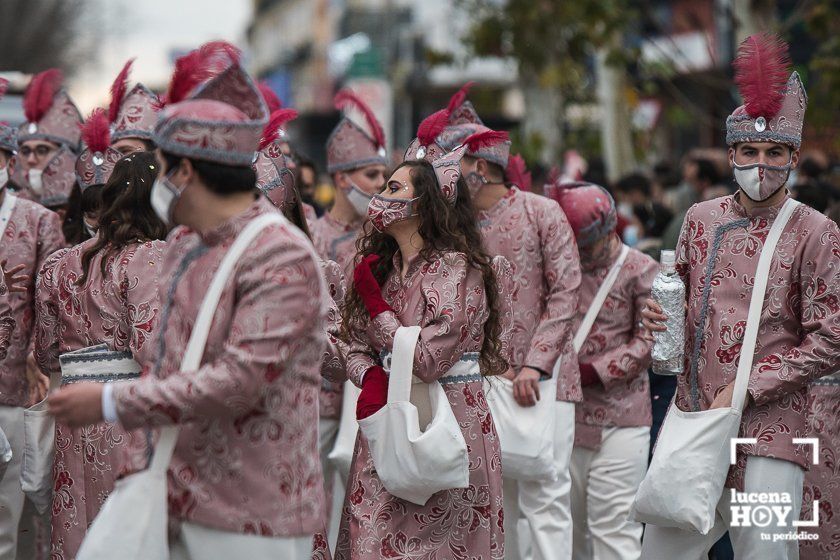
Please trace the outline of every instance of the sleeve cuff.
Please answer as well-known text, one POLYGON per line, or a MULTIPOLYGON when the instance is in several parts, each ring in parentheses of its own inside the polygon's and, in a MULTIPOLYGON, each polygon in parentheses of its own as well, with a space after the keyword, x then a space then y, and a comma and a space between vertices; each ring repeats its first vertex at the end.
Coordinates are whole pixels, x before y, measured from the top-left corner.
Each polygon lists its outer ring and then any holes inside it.
POLYGON ((104 421, 108 423, 114 424, 119 422, 116 407, 116 401, 113 394, 113 384, 109 382, 104 384, 102 395, 102 412, 104 421))
POLYGON ((552 375, 546 372, 543 368, 531 365, 527 365, 523 366, 534 370, 540 373, 540 381, 544 381, 550 379, 551 379, 552 375))

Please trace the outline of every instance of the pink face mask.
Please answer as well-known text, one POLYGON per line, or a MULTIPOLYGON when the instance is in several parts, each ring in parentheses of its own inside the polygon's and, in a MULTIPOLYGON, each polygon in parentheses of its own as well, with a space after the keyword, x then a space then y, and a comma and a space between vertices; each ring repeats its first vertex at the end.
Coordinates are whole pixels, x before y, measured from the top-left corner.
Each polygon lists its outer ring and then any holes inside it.
POLYGON ((738 165, 733 158, 734 176, 742 191, 753 201, 760 202, 768 199, 781 189, 787 182, 791 169, 792 161, 782 166, 775 166, 759 163, 744 165, 738 165))
POLYGON ((367 216, 373 226, 379 231, 384 233, 392 225, 399 222, 418 215, 418 212, 414 210, 414 204, 419 198, 404 199, 386 198, 379 194, 375 194, 371 199, 367 211, 367 216))

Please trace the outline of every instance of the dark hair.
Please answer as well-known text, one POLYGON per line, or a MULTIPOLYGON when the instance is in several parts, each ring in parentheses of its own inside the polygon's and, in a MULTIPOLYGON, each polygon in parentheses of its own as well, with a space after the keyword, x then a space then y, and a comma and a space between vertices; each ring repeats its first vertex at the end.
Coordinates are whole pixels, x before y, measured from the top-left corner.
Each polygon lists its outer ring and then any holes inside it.
POLYGON ((616 192, 627 193, 635 191, 640 192, 646 196, 650 196, 651 190, 651 181, 644 175, 640 173, 633 173, 623 177, 617 181, 614 187, 616 192))
POLYGON ((818 162, 816 158, 808 156, 802 159, 799 166, 800 175, 815 179, 819 179, 827 170, 818 162))
POLYGON ((710 160, 703 158, 695 158, 694 162, 697 166, 697 178, 699 181, 703 181, 710 186, 717 184, 720 180, 720 176, 716 167, 710 160))
POLYGON ((656 202, 648 201, 647 203, 634 206, 633 210, 635 215, 643 225, 646 237, 661 238, 673 218, 672 212, 666 207, 656 202))
POLYGON ((83 194, 77 181, 73 186, 68 201, 66 211, 62 225, 62 229, 65 240, 71 246, 76 245, 90 238, 90 236, 84 226, 83 215, 84 214, 82 198, 83 194))
MULTIPOLYGON (((481 271, 489 314, 484 326, 484 338, 479 360, 483 375, 496 375, 505 371, 508 365, 502 354, 500 338, 501 328, 498 305, 498 287, 490 256, 484 251, 474 212, 464 180, 459 178, 457 203, 453 205, 444 198, 440 190, 431 164, 423 160, 410 160, 402 163, 396 168, 409 167, 420 218, 419 232, 425 244, 418 257, 430 261, 434 252, 453 251, 466 255, 468 266, 481 271)), ((357 242, 356 262, 368 255, 374 254, 380 257, 373 271, 380 286, 394 269, 392 258, 399 248, 396 241, 388 235, 378 231, 367 222, 364 227, 364 234, 357 242)), ((343 337, 348 340, 358 337, 355 333, 365 332, 369 316, 359 295, 351 283, 341 308, 343 337)))
POLYGON ((303 208, 303 203, 301 199, 300 194, 296 186, 292 186, 293 203, 284 208, 283 213, 287 219, 300 229, 311 241, 313 239, 307 223, 303 208))
POLYGON ((235 193, 253 191, 256 187, 256 175, 252 166, 233 166, 174 155, 167 152, 162 152, 163 158, 167 166, 167 172, 176 168, 184 158, 189 161, 202 181, 210 191, 220 195, 226 195, 235 193))
POLYGON ((663 188, 668 189, 676 187, 679 183, 679 178, 670 162, 666 161, 660 161, 653 166, 653 174, 656 180, 663 188))
POLYGON ((87 280, 91 261, 98 252, 105 250, 101 263, 102 274, 106 274, 107 257, 115 253, 128 244, 165 238, 168 232, 167 228, 153 210, 151 204, 151 190, 158 173, 158 166, 154 153, 148 152, 135 152, 124 157, 118 161, 107 183, 101 188, 100 201, 102 210, 99 216, 98 236, 96 242, 83 253, 82 258, 83 273, 77 283, 82 286, 87 280))

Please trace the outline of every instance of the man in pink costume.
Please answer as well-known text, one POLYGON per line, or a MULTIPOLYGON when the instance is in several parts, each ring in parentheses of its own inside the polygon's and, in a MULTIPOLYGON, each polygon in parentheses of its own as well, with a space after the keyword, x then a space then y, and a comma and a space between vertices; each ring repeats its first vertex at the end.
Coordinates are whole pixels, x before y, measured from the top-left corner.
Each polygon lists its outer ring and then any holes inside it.
MULTIPOLYGON (((575 560, 631 560, 640 558, 642 525, 628 520, 630 507, 647 468, 651 418, 650 393, 647 372, 652 344, 640 324, 642 311, 658 267, 653 259, 631 248, 576 358, 580 369, 584 401, 577 405, 574 449, 571 461, 574 556, 575 560)), ((600 186, 587 183, 561 183, 547 186, 547 194, 560 204, 574 231, 581 258, 582 276, 576 325, 580 325, 601 286, 623 249, 623 244, 615 231, 617 216, 615 203, 609 193, 600 186)))
MULTIPOLYGON (((514 285, 513 302, 513 332, 511 338, 511 369, 507 375, 514 380, 514 394, 520 406, 533 406, 538 398, 557 398, 558 421, 555 441, 559 475, 554 481, 528 482, 505 479, 505 514, 506 558, 519 559, 518 519, 522 513, 528 522, 535 560, 570 558, 572 537, 569 465, 574 440, 575 404, 582 399, 580 376, 571 345, 572 329, 578 306, 578 291, 581 279, 579 258, 572 229, 556 202, 505 182, 505 171, 508 166, 510 145, 509 141, 467 152, 461 165, 476 210, 485 247, 490 254, 503 256, 512 264, 514 285), (556 395, 540 395, 538 382, 554 375, 555 365, 561 358, 556 395)), ((451 149, 471 134, 487 130, 465 97, 466 86, 449 101, 449 124, 438 137, 437 142, 445 150, 451 149)))
POLYGON ((18 151, 11 164, 9 173, 15 188, 21 197, 33 200, 63 215, 75 180, 74 168, 76 157, 80 150, 80 127, 83 118, 62 85, 63 77, 59 69, 49 69, 34 76, 26 90, 23 102, 24 113, 26 120, 18 129, 18 151))
MULTIPOLYGON (((239 51, 224 43, 210 43, 179 59, 154 136, 161 169, 152 194, 152 205, 163 220, 182 225, 171 232, 164 257, 161 287, 164 304, 154 366, 139 380, 101 385, 80 383, 63 388, 49 402, 58 420, 77 426, 102 420, 117 421, 126 429, 180 424, 180 434, 169 469, 169 521, 212 537, 215 544, 241 543, 239 552, 248 556, 249 548, 257 545, 274 551, 270 558, 310 558, 313 534, 322 527, 323 483, 317 449, 317 403, 325 335, 326 300, 316 258, 308 241, 288 222, 263 229, 239 261, 222 295, 212 323, 200 369, 180 372, 180 366, 199 306, 215 272, 237 235, 257 216, 278 212, 269 200, 257 193, 252 163, 268 114, 257 88, 239 64, 239 51)), ((181 537, 171 541, 173 558, 189 558, 189 552, 181 537)), ((235 553, 218 550, 219 557, 235 553)))
MULTIPOLYGON (((771 264, 745 406, 738 437, 758 439, 757 445, 741 445, 719 502, 714 528, 706 535, 647 524, 641 557, 649 560, 700 559, 728 528, 738 560, 798 558, 798 541, 775 537, 792 531, 791 522, 800 516, 804 471, 812 459, 810 446, 792 442, 807 435, 806 420, 810 382, 840 368, 836 350, 840 344, 840 269, 836 266, 840 255, 840 232, 834 222, 803 204, 796 209, 782 233, 771 264), (731 490, 750 493, 771 492, 787 496, 791 508, 785 527, 775 521, 764 527, 733 524, 731 490)), ((734 195, 696 204, 688 211, 677 248, 677 268, 687 287, 686 367, 679 378, 675 404, 687 412, 731 406, 734 385, 757 263, 768 232, 790 193, 785 187, 790 171, 797 166, 807 97, 797 72, 788 75, 787 46, 775 36, 755 35, 742 42, 735 63, 735 79, 745 103, 728 116, 726 124, 730 163, 740 190, 734 195)), ((659 308, 651 301, 644 313, 648 329, 661 330, 659 308)))

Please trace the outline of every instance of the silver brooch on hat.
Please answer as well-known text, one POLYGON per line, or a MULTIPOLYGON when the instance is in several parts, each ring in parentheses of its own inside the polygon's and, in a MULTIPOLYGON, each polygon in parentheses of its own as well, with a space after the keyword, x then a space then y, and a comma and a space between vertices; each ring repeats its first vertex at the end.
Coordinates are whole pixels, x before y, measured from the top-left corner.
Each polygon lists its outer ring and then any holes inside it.
POLYGON ((756 120, 754 125, 757 132, 762 132, 766 129, 767 123, 765 117, 761 116, 759 116, 756 120))
POLYGON ((380 146, 377 152, 380 157, 385 158, 387 154, 386 155, 386 151, 384 147, 380 146))
POLYGON ((29 134, 33 134, 36 133, 38 128, 36 123, 33 122, 29 124, 28 129, 29 134))
POLYGON ((95 152, 92 158, 93 165, 100 166, 104 163, 104 155, 99 152, 95 152))
POLYGON ((422 159, 424 158, 426 154, 426 150, 425 146, 421 146, 417 149, 416 154, 416 159, 422 159))

